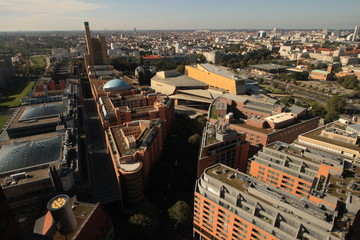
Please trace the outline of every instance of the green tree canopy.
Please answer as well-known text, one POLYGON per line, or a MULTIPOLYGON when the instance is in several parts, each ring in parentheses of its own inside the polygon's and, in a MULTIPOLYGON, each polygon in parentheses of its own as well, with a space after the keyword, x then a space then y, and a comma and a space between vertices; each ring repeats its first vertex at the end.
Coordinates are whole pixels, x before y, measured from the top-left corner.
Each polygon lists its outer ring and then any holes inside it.
POLYGON ((191 144, 198 144, 200 142, 201 138, 200 134, 196 133, 194 134, 188 138, 188 142, 191 144))
POLYGON ((338 83, 342 85, 341 86, 347 89, 354 89, 359 88, 359 82, 356 75, 347 75, 349 76, 339 77, 337 80, 338 83))
POLYGON ((168 209, 168 213, 171 220, 172 219, 174 222, 175 229, 177 229, 182 226, 183 227, 185 227, 191 223, 191 220, 190 209, 187 203, 183 201, 177 201, 173 206, 168 209))
POLYGON ((137 239, 145 239, 143 238, 149 239, 153 232, 157 230, 158 225, 157 221, 154 220, 148 216, 143 214, 137 213, 139 214, 135 214, 129 218, 130 228, 130 233, 132 238, 137 239))
POLYGON ((176 67, 176 71, 177 71, 182 74, 186 73, 185 72, 185 65, 181 64, 183 65, 179 65, 176 67))
POLYGON ((290 96, 288 96, 286 97, 281 99, 280 102, 287 106, 289 106, 295 103, 295 101, 294 97, 290 96))
POLYGON ((327 104, 327 113, 325 116, 325 122, 331 122, 339 118, 339 114, 344 112, 346 104, 345 98, 342 96, 337 95, 328 100, 327 104))

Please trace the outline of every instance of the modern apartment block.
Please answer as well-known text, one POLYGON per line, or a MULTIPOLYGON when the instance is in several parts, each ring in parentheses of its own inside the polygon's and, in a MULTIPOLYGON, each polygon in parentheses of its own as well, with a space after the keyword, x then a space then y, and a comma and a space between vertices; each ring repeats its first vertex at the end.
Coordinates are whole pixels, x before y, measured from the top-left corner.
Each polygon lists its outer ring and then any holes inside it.
POLYGON ((237 168, 244 172, 246 171, 247 162, 249 147, 249 143, 245 141, 245 134, 236 132, 236 131, 229 129, 225 123, 221 124, 217 123, 213 124, 208 122, 204 130, 201 145, 198 163, 198 177, 203 173, 205 169, 209 167, 218 163, 224 164, 233 168, 237 168))
POLYGON ((124 123, 123 125, 110 127, 106 132, 106 140, 109 153, 110 153, 114 168, 116 173, 117 181, 125 205, 133 205, 143 201, 148 178, 151 170, 156 162, 158 161, 164 147, 166 132, 164 122, 158 119, 159 120, 143 120, 124 123))
POLYGON ((209 64, 198 64, 194 66, 185 66, 185 75, 189 77, 208 84, 210 88, 220 89, 225 92, 232 93, 236 95, 239 94, 244 94, 246 91, 245 83, 245 79, 235 73, 231 72, 231 70, 227 68, 215 65, 209 64))
POLYGON ((334 154, 311 148, 301 148, 281 142, 276 142, 266 146, 251 159, 250 158, 249 174, 266 183, 287 192, 297 198, 301 199, 305 199, 319 206, 328 209, 334 210, 339 208, 341 204, 346 204, 349 211, 357 211, 360 207, 360 196, 359 192, 360 188, 357 183, 360 179, 360 167, 344 158, 338 156, 334 154))
MULTIPOLYGON (((348 201, 343 201, 340 207, 335 210, 324 206, 319 206, 306 199, 297 197, 281 189, 221 164, 217 164, 206 169, 202 175, 197 181, 195 187, 194 216, 194 225, 193 232, 196 239, 273 239, 285 240, 300 239, 317 239, 321 240, 338 239, 357 239, 355 234, 351 235, 359 226, 358 203, 357 209, 351 208, 355 205, 348 201)), ((337 188, 345 188, 345 186, 335 185, 333 191, 337 192, 337 188)), ((359 180, 355 179, 354 183, 359 180)))

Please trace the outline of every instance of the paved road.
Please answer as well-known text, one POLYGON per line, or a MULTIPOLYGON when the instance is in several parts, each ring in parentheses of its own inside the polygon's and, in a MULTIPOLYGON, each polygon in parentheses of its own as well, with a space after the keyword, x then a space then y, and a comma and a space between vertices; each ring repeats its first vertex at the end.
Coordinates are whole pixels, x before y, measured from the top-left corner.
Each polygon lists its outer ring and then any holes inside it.
POLYGON ((104 137, 102 129, 99 124, 99 121, 97 117, 96 105, 93 99, 84 99, 84 116, 86 135, 88 158, 88 162, 91 185, 95 196, 96 200, 104 204, 114 201, 119 199, 119 193, 118 188, 116 182, 115 174, 111 160, 107 151, 104 137))

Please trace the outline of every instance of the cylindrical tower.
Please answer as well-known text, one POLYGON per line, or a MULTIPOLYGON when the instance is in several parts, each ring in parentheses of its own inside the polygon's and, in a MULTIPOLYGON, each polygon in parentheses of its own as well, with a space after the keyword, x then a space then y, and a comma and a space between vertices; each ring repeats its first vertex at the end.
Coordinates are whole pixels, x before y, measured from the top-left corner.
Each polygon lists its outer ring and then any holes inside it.
POLYGON ((53 218, 57 225, 59 232, 64 235, 68 234, 75 230, 77 227, 77 222, 74 214, 70 204, 70 200, 68 195, 62 194, 52 198, 48 203, 46 208, 50 211, 53 218))

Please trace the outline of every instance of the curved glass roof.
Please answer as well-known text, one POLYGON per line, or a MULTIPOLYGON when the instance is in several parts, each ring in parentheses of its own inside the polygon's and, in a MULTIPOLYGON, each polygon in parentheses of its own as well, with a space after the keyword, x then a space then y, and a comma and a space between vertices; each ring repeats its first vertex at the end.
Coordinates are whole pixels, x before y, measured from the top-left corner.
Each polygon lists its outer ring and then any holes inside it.
POLYGON ((116 91, 120 90, 127 89, 131 88, 131 86, 123 80, 121 79, 115 79, 108 81, 103 87, 104 91, 116 91))
POLYGON ((63 103, 59 103, 55 104, 46 104, 38 106, 32 107, 27 107, 23 113, 20 119, 20 121, 24 121, 33 119, 37 118, 41 118, 53 116, 62 113, 64 113, 66 109, 66 105, 63 103))
POLYGON ((0 172, 5 172, 14 170, 57 161, 61 158, 62 140, 62 135, 57 135, 57 136, 45 139, 31 141, 17 142, 3 146, 0 151, 0 172))

